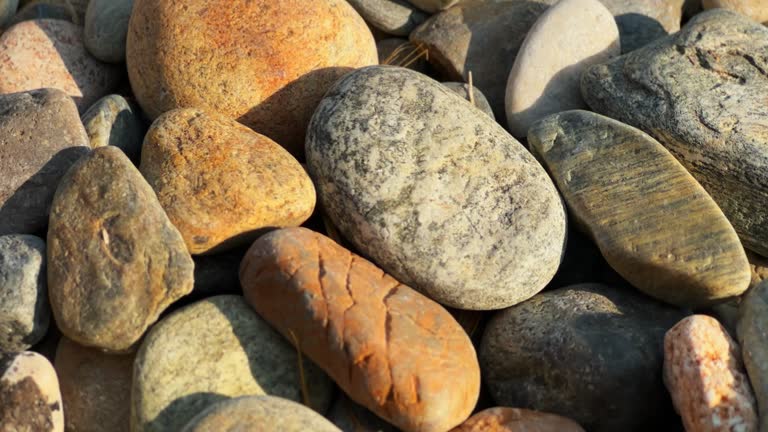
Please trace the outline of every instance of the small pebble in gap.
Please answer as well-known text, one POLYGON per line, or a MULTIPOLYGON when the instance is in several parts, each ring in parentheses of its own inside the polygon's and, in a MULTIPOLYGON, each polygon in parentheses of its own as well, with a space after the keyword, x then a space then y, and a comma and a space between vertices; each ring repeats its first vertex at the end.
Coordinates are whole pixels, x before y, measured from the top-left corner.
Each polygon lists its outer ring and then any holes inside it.
POLYGON ((102 61, 110 63, 121 63, 125 61, 127 31, 134 0, 90 0, 86 12, 84 34, 84 43, 89 52, 96 58, 102 61))
POLYGON ((0 353, 0 431, 17 432, 64 432, 63 406, 56 372, 50 362, 43 355, 28 351, 15 354, 0 353))
POLYGON ((737 324, 737 333, 743 356, 744 363, 759 406, 760 431, 768 431, 768 282, 763 282, 750 290, 743 298, 739 308, 737 324))
POLYGON ((83 114, 81 119, 90 140, 91 147, 96 148, 110 145, 121 149, 131 160, 136 160, 140 154, 143 140, 145 127, 138 111, 122 96, 115 94, 106 96, 95 103, 83 114))
POLYGON ((481 411, 471 417, 461 425, 455 428, 450 432, 584 432, 583 428, 573 421, 561 416, 531 410, 502 407, 496 407, 481 411))

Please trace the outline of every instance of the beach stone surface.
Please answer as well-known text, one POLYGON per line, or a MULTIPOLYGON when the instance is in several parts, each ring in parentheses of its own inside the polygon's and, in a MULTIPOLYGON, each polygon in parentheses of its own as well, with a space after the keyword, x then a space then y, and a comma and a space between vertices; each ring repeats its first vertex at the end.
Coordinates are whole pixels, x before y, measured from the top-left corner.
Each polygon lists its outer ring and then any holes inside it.
POLYGON ((471 417, 461 425, 451 430, 451 432, 584 432, 583 428, 571 420, 557 415, 522 409, 502 407, 496 407, 481 411, 471 417))
POLYGON ((759 407, 759 430, 765 430, 768 426, 768 416, 764 415, 768 412, 768 283, 761 283, 749 291, 743 298, 739 307, 737 323, 737 333, 746 370, 759 407))
POLYGON ((479 109, 490 117, 495 120, 494 114, 490 105, 487 99, 480 90, 474 87, 471 87, 472 97, 470 97, 470 86, 466 83, 452 82, 441 83, 450 90, 458 94, 466 100, 471 102, 474 98, 474 106, 479 109))
POLYGON ((355 9, 369 24, 386 33, 397 36, 408 36, 414 28, 426 20, 427 15, 413 6, 405 0, 347 0, 355 9))
POLYGON ((85 112, 81 118, 89 138, 91 147, 96 148, 110 145, 120 148, 130 159, 137 159, 141 151, 145 129, 139 112, 122 96, 114 94, 100 99, 85 112))
POLYGON ((701 0, 704 9, 722 8, 734 11, 743 15, 755 21, 762 23, 768 22, 768 4, 760 0, 701 0))
POLYGON ((88 6, 85 17, 84 36, 84 43, 89 52, 96 58, 107 63, 121 63, 125 61, 127 31, 134 0, 90 0, 88 6))
POLYGON ((64 432, 64 423, 62 402, 56 372, 50 362, 43 356, 33 352, 26 351, 14 354, 0 353, 0 430, 12 432, 20 431, 49 432, 64 432))
POLYGON ((614 16, 619 29, 622 52, 627 53, 647 45, 655 40, 676 32, 680 29, 684 0, 600 0, 614 16))

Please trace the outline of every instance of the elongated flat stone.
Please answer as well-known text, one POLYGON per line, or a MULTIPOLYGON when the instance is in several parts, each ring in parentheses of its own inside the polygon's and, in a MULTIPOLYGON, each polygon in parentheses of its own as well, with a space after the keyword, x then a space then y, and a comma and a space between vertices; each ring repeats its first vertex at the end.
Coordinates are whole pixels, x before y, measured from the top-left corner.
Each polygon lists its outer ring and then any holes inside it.
POLYGON ((678 305, 696 307, 715 303, 719 300, 743 293, 749 286, 751 275, 746 255, 733 228, 709 195, 663 146, 643 132, 614 120, 586 111, 569 111, 546 118, 534 125, 529 133, 529 143, 545 163, 568 204, 572 214, 592 236, 610 265, 634 286, 655 298, 678 305))

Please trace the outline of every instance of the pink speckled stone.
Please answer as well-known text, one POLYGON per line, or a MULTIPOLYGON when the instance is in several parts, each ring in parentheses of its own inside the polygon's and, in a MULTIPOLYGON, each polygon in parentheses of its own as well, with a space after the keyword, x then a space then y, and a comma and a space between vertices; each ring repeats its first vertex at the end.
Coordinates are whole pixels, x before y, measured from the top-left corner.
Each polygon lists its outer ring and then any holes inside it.
POLYGON ((119 68, 99 62, 88 54, 83 43, 83 31, 81 27, 62 20, 42 19, 22 22, 12 27, 0 36, 0 94, 21 92, 41 88, 54 88, 62 90, 74 99, 81 113, 98 99, 107 94, 118 84, 120 73, 119 68))
POLYGON ((745 372, 738 345, 716 319, 705 315, 694 315, 682 320, 666 333, 664 344, 664 380, 673 400, 676 409, 681 416, 687 432, 750 432, 758 430, 756 403, 745 372))

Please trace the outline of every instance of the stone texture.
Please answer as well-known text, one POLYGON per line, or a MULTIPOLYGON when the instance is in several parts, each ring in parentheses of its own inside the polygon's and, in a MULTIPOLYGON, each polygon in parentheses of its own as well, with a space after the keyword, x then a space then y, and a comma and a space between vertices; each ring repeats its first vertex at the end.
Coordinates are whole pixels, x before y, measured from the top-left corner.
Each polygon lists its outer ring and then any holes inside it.
POLYGON ((715 202, 675 158, 658 142, 641 131, 601 115, 586 111, 568 111, 545 118, 530 129, 528 140, 535 153, 541 157, 563 195, 573 216, 595 241, 609 264, 628 281, 644 292, 663 301, 682 306, 698 307, 711 305, 723 299, 743 293, 749 286, 750 276, 749 263, 736 233, 715 202))
POLYGON ((465 420, 477 402, 480 384, 480 373, 474 348, 467 335, 456 321, 442 307, 391 277, 366 260, 349 252, 328 238, 304 228, 285 228, 262 236, 251 247, 241 265, 240 278, 247 301, 255 310, 287 338, 296 337, 304 353, 326 371, 352 399, 406 432, 434 432, 445 431, 465 420))
POLYGON ((275 431, 286 432, 338 432, 340 430, 319 414, 295 402, 277 397, 263 396, 247 396, 221 402, 212 406, 194 418, 181 432, 191 432, 228 431, 249 432, 275 431))
POLYGON ((474 98, 474 106, 495 120, 494 114, 490 105, 487 99, 480 90, 474 87, 471 87, 472 93, 472 97, 470 97, 470 87, 467 83, 453 82, 442 83, 445 87, 458 94, 471 103, 474 98))
POLYGON ((442 10, 447 9, 452 6, 459 2, 459 0, 408 0, 410 3, 423 10, 430 13, 434 13, 442 10))
POLYGON ((529 410, 513 408, 499 407, 484 410, 474 415, 458 427, 450 432, 585 432, 579 425, 571 420, 560 416, 529 410))
POLYGON ((377 55, 373 38, 363 20, 345 0, 280 0, 257 0, 233 3, 229 0, 136 0, 129 28, 127 50, 128 71, 135 94, 144 111, 153 119, 166 111, 181 107, 195 107, 226 115, 273 139, 299 157, 303 152, 306 126, 316 106, 328 88, 341 76, 356 67, 377 64, 377 55))
POLYGON ((615 17, 619 29, 622 52, 628 53, 652 42, 657 39, 668 35, 677 32, 680 28, 684 0, 600 0, 615 17))
POLYGON ((61 178, 69 167, 81 156, 87 152, 89 147, 87 136, 79 119, 77 109, 71 98, 61 91, 50 89, 42 89, 29 92, 0 96, 0 185, 0 234, 35 233, 45 228, 48 222, 48 213, 53 196, 61 178))
POLYGON ((17 0, 0 0, 0 30, 2 30, 13 17, 17 10, 19 1, 17 0))
POLYGON ((670 427, 672 408, 662 382, 663 348, 663 334, 684 316, 682 312, 654 301, 631 290, 595 284, 583 284, 545 292, 521 304, 496 313, 487 324, 480 349, 480 361, 484 380, 492 397, 499 405, 533 409, 560 415, 573 419, 589 431, 601 432, 659 430, 659 426, 670 427))
POLYGON ((83 111, 104 95, 117 86, 121 74, 119 69, 102 63, 92 58, 87 52, 83 44, 83 33, 82 28, 66 21, 51 19, 39 19, 19 23, 10 28, 0 36, 0 94, 14 93, 43 88, 56 88, 65 92, 74 99, 79 109, 83 111))
POLYGON ((66 9, 70 17, 69 21, 73 22, 78 25, 83 25, 89 0, 21 0, 20 6, 24 7, 30 5, 47 5, 59 7, 66 9))
POLYGON ((89 52, 96 58, 102 61, 110 63, 120 63, 125 62, 126 42, 129 20, 134 0, 90 0, 86 12, 84 34, 84 43, 89 52))
POLYGON ((53 313, 59 328, 66 336, 83 345, 114 351, 123 351, 131 348, 166 307, 192 290, 193 263, 178 231, 169 221, 152 190, 121 150, 109 146, 96 149, 79 160, 65 175, 56 193, 52 207, 48 235, 48 287, 53 313))
POLYGON ((361 69, 340 80, 321 102, 310 125, 307 140, 307 162, 325 209, 345 237, 395 278, 443 304, 457 308, 483 310, 501 308, 521 302, 541 290, 553 276, 561 259, 565 237, 565 214, 561 200, 549 177, 532 156, 494 121, 462 100, 454 93, 423 75, 406 69, 380 66, 361 69))
POLYGON ((426 20, 427 16, 405 0, 347 0, 364 19, 372 26, 386 33, 397 36, 408 36, 414 28, 426 20))
POLYGON ((314 209, 316 198, 313 184, 303 167, 285 150, 273 141, 224 116, 189 108, 174 110, 164 114, 155 121, 145 137, 141 158, 141 172, 152 187, 171 221, 180 231, 190 252, 196 254, 209 253, 252 242, 266 228, 299 226, 310 217, 314 209))
POLYGON ((398 429, 383 420, 364 407, 356 403, 343 393, 341 393, 334 403, 327 416, 328 419, 343 432, 399 432, 398 429))
POLYGON ((80 432, 129 432, 131 384, 134 354, 114 355, 104 353, 99 350, 83 347, 64 337, 59 342, 54 364, 59 378, 62 397, 66 412, 65 419, 66 430, 80 432))
POLYGON ((0 235, 0 351, 11 352, 19 352, 29 348, 41 340, 48 329, 51 314, 47 295, 45 257, 45 242, 40 238, 29 235, 0 235))
POLYGON ((699 13, 678 33, 637 51, 588 69, 582 77, 582 91, 586 101, 593 110, 637 127, 651 134, 670 150, 713 197, 738 232, 745 247, 762 254, 768 254, 768 210, 764 204, 768 198, 768 133, 764 127, 768 109, 765 101, 768 96, 768 28, 731 12, 720 9, 699 13))
POLYGON ((768 5, 762 0, 702 0, 703 9, 722 8, 734 11, 747 17, 755 21, 763 23, 768 23, 768 5))
POLYGON ((426 50, 422 48, 417 47, 412 43, 405 39, 395 38, 388 38, 377 41, 377 47, 379 64, 405 67, 426 74, 428 65, 426 58, 426 50))
POLYGON ((748 377, 759 405, 759 431, 768 430, 768 378, 768 283, 762 283, 751 289, 743 299, 740 305, 737 324, 737 333, 748 377))
POLYGON ((70 11, 65 6, 48 4, 46 3, 30 3, 19 9, 8 26, 17 24, 23 21, 27 21, 41 19, 54 19, 72 22, 73 18, 70 11))
POLYGON ((111 145, 119 148, 132 159, 138 158, 140 153, 144 136, 144 126, 139 114, 122 96, 114 94, 106 96, 98 101, 83 114, 82 119, 92 147, 96 148, 111 145))
POLYGON ((32 352, 23 352, 16 354, 0 354, 0 430, 11 432, 64 432, 64 423, 59 385, 56 372, 48 360, 39 354, 32 352))
POLYGON ((684 319, 667 332, 664 343, 664 380, 687 432, 745 431, 757 432, 757 415, 754 397, 745 373, 738 346, 716 319, 705 315, 694 315, 684 319))
POLYGON ((532 123, 549 115, 572 109, 586 108, 580 92, 580 80, 582 72, 590 65, 601 63, 620 53, 618 28, 612 15, 599 0, 562 0, 548 9, 536 22, 530 30, 521 46, 507 81, 505 102, 506 114, 509 129, 515 137, 525 137, 532 123))
MULTIPOLYGON (((300 371, 296 349, 250 309, 241 296, 226 295, 209 298, 178 310, 166 317, 151 329, 138 352, 134 367, 131 426, 133 431, 170 431, 179 430, 200 412, 215 403, 231 397, 268 394, 298 401, 302 399, 300 371)), ((330 403, 331 381, 313 364, 303 357, 303 369, 311 407, 323 413, 330 403)))

